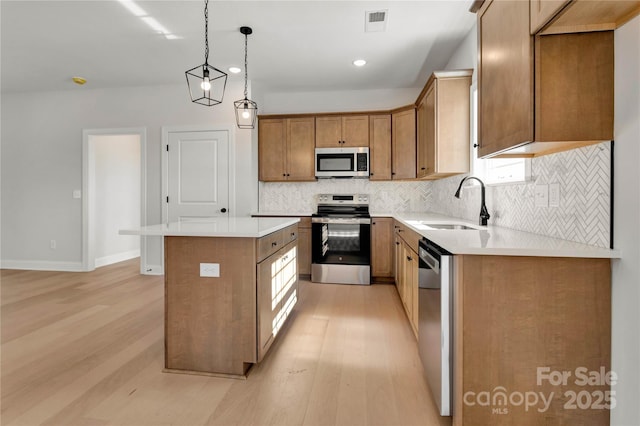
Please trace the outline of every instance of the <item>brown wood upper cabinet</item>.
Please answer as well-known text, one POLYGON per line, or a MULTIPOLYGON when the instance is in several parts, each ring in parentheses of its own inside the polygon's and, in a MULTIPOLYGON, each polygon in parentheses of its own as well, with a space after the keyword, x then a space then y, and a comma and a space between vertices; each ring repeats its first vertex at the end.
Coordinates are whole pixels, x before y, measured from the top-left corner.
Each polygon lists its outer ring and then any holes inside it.
POLYGON ((426 86, 422 98, 418 100, 417 117, 417 178, 439 178, 469 172, 470 166, 470 90, 472 70, 461 70, 459 71, 441 71, 433 73, 426 86))
POLYGON ((530 0, 530 9, 531 13, 530 28, 531 34, 553 34, 613 30, 627 22, 640 13, 640 1, 632 0, 611 0, 601 1, 579 0, 530 0))
POLYGON ((391 180, 391 114, 382 114, 378 115, 370 115, 369 119, 370 127, 370 141, 369 145, 370 163, 370 180, 391 180))
POLYGON ((315 147, 369 147, 369 115, 353 115, 335 116, 316 116, 316 132, 315 147))
POLYGON ((479 47, 478 68, 478 140, 480 157, 490 157, 504 154, 512 156, 531 157, 613 139, 613 31, 535 36, 531 36, 529 22, 530 4, 522 1, 488 1, 484 3, 478 14, 479 47))
POLYGON ((416 110, 412 105, 410 108, 399 110, 392 113, 392 179, 412 179, 416 178, 416 110))
POLYGON ((314 153, 315 141, 315 124, 314 117, 301 117, 297 118, 259 119, 258 145, 259 157, 259 180, 264 181, 310 181, 315 180, 314 153))

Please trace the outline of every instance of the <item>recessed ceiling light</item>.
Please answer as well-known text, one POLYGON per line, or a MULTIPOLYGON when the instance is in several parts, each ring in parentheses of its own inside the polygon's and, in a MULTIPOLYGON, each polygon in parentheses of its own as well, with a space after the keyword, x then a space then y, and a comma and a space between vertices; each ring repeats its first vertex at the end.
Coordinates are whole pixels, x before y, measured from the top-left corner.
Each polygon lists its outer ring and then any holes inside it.
POLYGON ((75 77, 72 77, 72 81, 77 84, 79 85, 83 85, 86 83, 86 79, 82 77, 77 76, 73 76, 75 77))
POLYGON ((227 70, 229 70, 229 72, 236 74, 241 72, 242 70, 240 68, 236 67, 231 67, 227 70))
POLYGON ((353 64, 358 67, 362 67, 363 66, 367 63, 366 60, 362 59, 358 59, 353 61, 353 64))

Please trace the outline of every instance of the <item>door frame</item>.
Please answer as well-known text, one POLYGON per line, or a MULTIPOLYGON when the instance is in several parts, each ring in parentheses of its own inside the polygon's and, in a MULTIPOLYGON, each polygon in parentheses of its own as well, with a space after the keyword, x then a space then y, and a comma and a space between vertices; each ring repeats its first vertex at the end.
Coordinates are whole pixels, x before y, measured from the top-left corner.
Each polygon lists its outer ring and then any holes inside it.
MULTIPOLYGON (((104 136, 135 135, 139 136, 140 152, 140 192, 141 196, 140 203, 140 226, 146 226, 147 202, 146 178, 147 174, 146 166, 147 150, 147 132, 146 127, 137 127, 135 128, 117 128, 83 129, 82 134, 82 186, 83 190, 82 197, 82 271, 95 271, 95 238, 92 226, 95 221, 95 211, 90 201, 94 195, 90 184, 91 178, 95 173, 94 166, 92 160, 94 147, 90 140, 90 136, 104 136)), ((144 274, 147 264, 147 244, 146 237, 140 236, 140 272, 144 274)))
MULTIPOLYGON (((228 178, 229 216, 235 216, 236 210, 236 195, 235 191, 236 181, 235 177, 236 173, 236 168, 235 159, 236 155, 235 148, 235 138, 234 127, 222 125, 192 125, 190 126, 163 126, 161 130, 162 132, 162 143, 161 147, 162 155, 162 167, 161 171, 162 175, 162 192, 161 197, 162 209, 162 223, 168 223, 168 203, 166 202, 168 194, 169 178, 168 153, 166 147, 169 142, 169 137, 170 133, 223 131, 228 133, 228 178)), ((164 257, 164 243, 163 245, 163 259, 164 257)))

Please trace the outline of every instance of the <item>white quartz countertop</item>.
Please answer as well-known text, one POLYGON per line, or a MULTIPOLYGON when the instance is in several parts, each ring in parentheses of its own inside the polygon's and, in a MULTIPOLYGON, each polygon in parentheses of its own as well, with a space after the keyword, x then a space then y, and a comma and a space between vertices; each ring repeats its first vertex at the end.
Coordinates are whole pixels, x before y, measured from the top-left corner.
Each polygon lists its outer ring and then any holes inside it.
POLYGON ((391 216, 441 247, 454 254, 487 255, 521 256, 569 257, 592 258, 620 258, 620 251, 535 234, 502 227, 492 226, 482 227, 475 223, 468 221, 430 213, 396 213, 391 216), (454 224, 465 225, 475 229, 469 230, 442 230, 431 228, 428 224, 454 224))
POLYGON ((262 211, 258 212, 255 212, 250 215, 257 217, 272 217, 270 216, 277 217, 307 217, 312 216, 313 212, 303 212, 299 211, 291 212, 284 212, 280 211, 272 212, 267 212, 262 211))
POLYGON ((193 220, 146 226, 137 229, 125 230, 120 230, 118 234, 125 235, 166 236, 189 236, 212 237, 234 237, 259 238, 300 222, 298 218, 275 218, 271 217, 267 218, 237 217, 212 217, 193 220))

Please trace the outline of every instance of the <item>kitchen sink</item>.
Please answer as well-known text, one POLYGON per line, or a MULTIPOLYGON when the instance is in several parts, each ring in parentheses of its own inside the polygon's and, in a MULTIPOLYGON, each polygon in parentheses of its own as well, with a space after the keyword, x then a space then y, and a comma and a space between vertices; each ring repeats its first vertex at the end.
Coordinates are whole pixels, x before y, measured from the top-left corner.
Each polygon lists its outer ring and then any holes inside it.
POLYGON ((443 230, 477 230, 477 228, 471 227, 465 225, 457 224, 423 224, 426 226, 434 229, 443 230))

